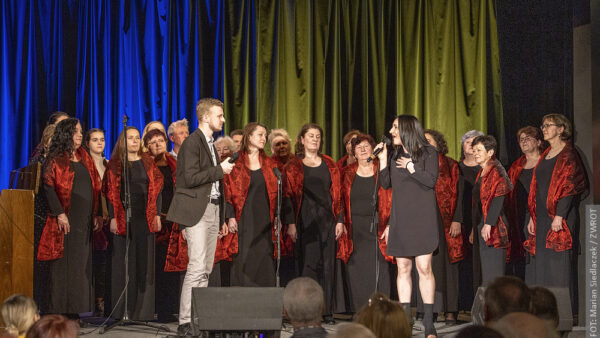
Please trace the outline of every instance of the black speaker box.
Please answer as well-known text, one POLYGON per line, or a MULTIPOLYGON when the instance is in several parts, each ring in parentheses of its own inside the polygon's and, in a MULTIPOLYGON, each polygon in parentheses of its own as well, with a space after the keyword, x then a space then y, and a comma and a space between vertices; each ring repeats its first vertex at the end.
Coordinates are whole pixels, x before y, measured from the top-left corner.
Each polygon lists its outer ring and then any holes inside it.
MULTIPOLYGON (((553 293, 557 301, 559 316, 559 324, 557 330, 560 331, 571 331, 573 326, 573 320, 569 288, 563 288, 545 287, 553 293)), ((475 297, 471 312, 472 318, 473 325, 484 325, 484 299, 485 287, 479 287, 475 296, 475 297)))
POLYGON ((192 303, 191 322, 193 334, 197 335, 202 331, 240 332, 257 331, 280 331, 282 326, 283 302, 283 288, 267 287, 209 287, 205 288, 192 288, 192 303))

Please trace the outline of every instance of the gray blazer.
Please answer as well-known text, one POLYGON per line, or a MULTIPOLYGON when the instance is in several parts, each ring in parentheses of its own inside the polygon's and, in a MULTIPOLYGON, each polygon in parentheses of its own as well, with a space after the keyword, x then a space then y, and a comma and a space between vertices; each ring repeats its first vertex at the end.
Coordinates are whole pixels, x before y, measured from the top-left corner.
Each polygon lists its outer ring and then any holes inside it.
MULTIPOLYGON (((221 196, 220 201, 220 221, 219 226, 223 224, 225 211, 224 204, 224 197, 222 179, 224 174, 220 165, 213 165, 208 143, 204 134, 200 129, 196 129, 183 143, 180 149, 177 157, 176 184, 174 195, 167 216, 167 220, 177 223, 181 226, 187 227, 196 225, 202 217, 209 202, 209 198, 213 181, 220 181, 219 188, 221 196)), ((217 158, 217 162, 219 162, 218 154, 215 147, 214 151, 217 158)))

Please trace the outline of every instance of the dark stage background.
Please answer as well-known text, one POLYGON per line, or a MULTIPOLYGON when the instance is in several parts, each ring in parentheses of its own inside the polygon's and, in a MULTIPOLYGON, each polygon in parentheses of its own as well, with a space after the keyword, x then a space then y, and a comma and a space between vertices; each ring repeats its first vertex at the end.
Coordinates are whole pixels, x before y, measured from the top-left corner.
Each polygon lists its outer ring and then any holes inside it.
POLYGON ((483 129, 501 140, 501 158, 505 163, 519 156, 514 132, 526 124, 538 126, 544 113, 561 112, 572 118, 572 48, 573 6, 571 1, 399 1, 383 0, 327 1, 289 0, 189 1, 0 0, 0 153, 0 188, 7 188, 10 170, 25 165, 51 112, 59 109, 79 118, 85 129, 97 126, 106 130, 108 155, 121 128, 121 115, 129 115, 131 124, 141 129, 148 121, 159 120, 166 124, 186 116, 194 129, 196 122, 194 108, 197 98, 212 96, 224 100, 226 108, 226 132, 252 121, 264 122, 269 128, 284 127, 294 136, 302 124, 313 120, 325 128, 325 152, 337 158, 341 153, 341 136, 350 129, 361 129, 379 138, 399 112, 417 115, 426 127, 441 130, 448 138, 451 156, 458 157, 460 137, 467 129, 483 129))

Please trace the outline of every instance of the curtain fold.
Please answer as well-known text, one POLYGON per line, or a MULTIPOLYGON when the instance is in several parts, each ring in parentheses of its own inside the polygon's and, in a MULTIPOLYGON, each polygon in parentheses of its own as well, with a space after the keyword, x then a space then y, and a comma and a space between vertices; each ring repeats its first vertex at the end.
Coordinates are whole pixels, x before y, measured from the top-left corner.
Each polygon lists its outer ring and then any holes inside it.
POLYGON ((411 114, 421 118, 425 127, 439 130, 446 136, 452 158, 460 155, 460 136, 469 129, 489 130, 503 142, 503 128, 497 28, 493 1, 385 0, 122 0, 118 1, 68 0, 6 0, 1 3, 0 68, 1 148, 0 187, 7 188, 9 171, 24 165, 38 141, 49 114, 60 109, 81 119, 85 128, 105 128, 108 155, 122 127, 122 114, 130 117, 129 124, 141 128, 149 121, 160 120, 167 124, 187 116, 192 128, 196 126, 195 103, 201 97, 215 97, 225 100, 226 132, 255 120, 270 128, 286 128, 294 138, 303 123, 316 122, 324 128, 324 152, 336 158, 343 154, 342 136, 351 129, 360 129, 378 138, 389 129, 396 114, 411 114))

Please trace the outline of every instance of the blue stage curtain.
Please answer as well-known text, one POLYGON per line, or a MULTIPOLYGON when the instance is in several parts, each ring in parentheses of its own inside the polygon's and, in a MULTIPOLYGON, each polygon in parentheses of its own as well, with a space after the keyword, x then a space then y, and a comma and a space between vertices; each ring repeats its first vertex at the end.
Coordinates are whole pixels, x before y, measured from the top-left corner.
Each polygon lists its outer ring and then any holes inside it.
POLYGON ((222 13, 223 2, 215 0, 178 1, 172 0, 104 1, 90 0, 4 0, 0 8, 1 45, 0 58, 0 131, 2 160, 0 164, 0 189, 8 188, 10 171, 26 165, 29 157, 38 142, 49 115, 58 109, 82 120, 84 129, 101 128, 106 131, 106 155, 109 155, 122 127, 122 115, 130 116, 129 124, 141 129, 149 121, 160 120, 166 123, 186 117, 192 126, 196 126, 195 101, 202 97, 223 97, 222 13))

